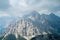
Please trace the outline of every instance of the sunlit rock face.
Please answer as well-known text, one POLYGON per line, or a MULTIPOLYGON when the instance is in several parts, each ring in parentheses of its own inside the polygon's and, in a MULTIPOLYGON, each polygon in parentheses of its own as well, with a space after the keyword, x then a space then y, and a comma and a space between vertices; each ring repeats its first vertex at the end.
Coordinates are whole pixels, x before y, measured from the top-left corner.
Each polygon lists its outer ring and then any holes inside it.
POLYGON ((60 26, 60 18, 52 13, 50 15, 45 15, 45 14, 40 15, 38 12, 35 11, 30 12, 30 14, 27 15, 24 15, 25 16, 19 19, 16 20, 16 22, 12 24, 12 23, 10 25, 8 25, 9 27, 6 28, 6 31, 4 37, 2 38, 2 40, 6 39, 7 36, 9 36, 10 37, 10 34, 13 34, 14 37, 12 37, 14 39, 14 38, 17 40, 18 40, 18 38, 20 38, 20 36, 23 37, 22 40, 23 40, 23 38, 26 38, 24 40, 27 39, 27 40, 50 40, 49 38, 50 38, 50 36, 51 36, 51 40, 53 39, 53 40, 55 40, 55 37, 54 36, 60 35, 60 31, 59 31, 60 29, 59 29, 60 27, 59 26, 60 26), (51 33, 52 35, 50 35, 51 33), (38 35, 40 35, 38 36, 38 35), (50 36, 49 36, 50 35, 50 36), (54 38, 54 39, 53 39, 54 38))

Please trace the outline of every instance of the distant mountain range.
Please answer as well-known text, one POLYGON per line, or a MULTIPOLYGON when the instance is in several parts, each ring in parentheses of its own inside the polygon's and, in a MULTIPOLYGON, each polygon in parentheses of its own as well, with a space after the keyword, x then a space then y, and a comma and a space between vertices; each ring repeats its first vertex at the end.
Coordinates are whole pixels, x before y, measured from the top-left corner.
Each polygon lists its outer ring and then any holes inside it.
POLYGON ((37 12, 35 11, 30 12, 29 14, 25 15, 21 18, 17 20, 13 23, 9 23, 11 24, 7 26, 9 27, 7 27, 5 32, 3 33, 4 35, 0 37, 1 40, 60 40, 60 17, 59 17, 52 13, 48 15, 45 14, 41 14, 41 15, 37 12))

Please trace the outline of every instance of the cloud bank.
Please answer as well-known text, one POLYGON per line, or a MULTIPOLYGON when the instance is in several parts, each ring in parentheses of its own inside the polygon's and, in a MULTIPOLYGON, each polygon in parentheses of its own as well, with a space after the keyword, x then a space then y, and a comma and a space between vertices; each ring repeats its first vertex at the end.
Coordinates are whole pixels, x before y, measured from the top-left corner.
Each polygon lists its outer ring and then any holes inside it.
MULTIPOLYGON (((12 16, 21 16, 25 14, 27 14, 25 13, 33 10, 37 11, 41 14, 45 13, 46 14, 50 14, 52 12, 59 16, 60 16, 59 13, 60 15, 60 0, 0 0, 0 11, 6 12, 8 14, 12 16)), ((1 12, 0 14, 1 16, 1 12)))
POLYGON ((8 13, 2 12, 0 12, 0 18, 3 17, 11 17, 8 13))

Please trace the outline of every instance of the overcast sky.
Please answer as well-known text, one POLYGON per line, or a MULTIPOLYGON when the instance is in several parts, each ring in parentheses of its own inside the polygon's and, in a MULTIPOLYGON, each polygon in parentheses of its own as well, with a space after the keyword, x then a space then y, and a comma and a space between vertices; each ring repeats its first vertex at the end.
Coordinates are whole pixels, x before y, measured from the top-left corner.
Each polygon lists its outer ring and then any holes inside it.
POLYGON ((28 12, 34 10, 40 13, 41 14, 45 13, 46 14, 50 14, 52 12, 57 15, 60 16, 60 0, 0 0, 0 17, 7 16, 9 17, 14 16, 16 17, 19 16, 26 14, 26 12, 28 12))

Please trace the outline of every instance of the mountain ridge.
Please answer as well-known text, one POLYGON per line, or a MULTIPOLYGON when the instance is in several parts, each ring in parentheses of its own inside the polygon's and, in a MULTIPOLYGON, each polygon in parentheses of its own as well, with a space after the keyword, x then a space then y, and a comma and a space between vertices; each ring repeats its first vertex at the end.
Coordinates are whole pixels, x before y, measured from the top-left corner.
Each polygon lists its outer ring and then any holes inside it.
POLYGON ((50 14, 50 15, 42 14, 41 16, 38 12, 35 12, 35 11, 31 12, 31 14, 28 14, 28 15, 24 15, 25 16, 20 19, 20 20, 16 20, 16 22, 13 24, 8 25, 9 27, 7 29, 9 31, 5 32, 6 33, 4 37, 5 38, 7 36, 12 33, 12 34, 15 34, 16 38, 18 38, 18 35, 19 35, 26 38, 27 40, 30 40, 33 37, 37 36, 37 35, 45 35, 45 34, 58 34, 59 35, 60 34, 60 31, 59 31, 60 29, 59 29, 60 27, 59 26, 60 26, 60 18, 54 14, 50 14), (59 22, 59 23, 58 22, 59 22), (57 23, 58 23, 58 24, 57 23))

